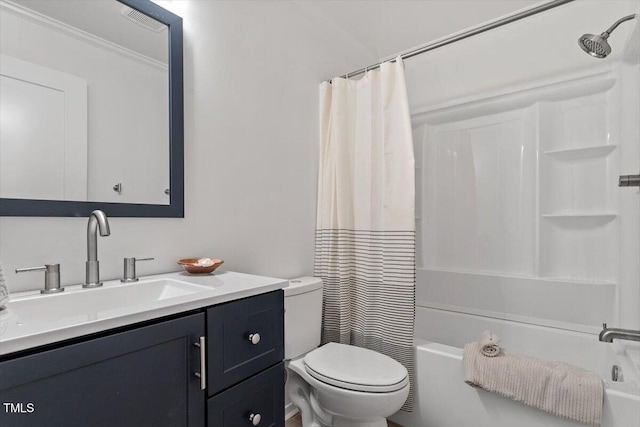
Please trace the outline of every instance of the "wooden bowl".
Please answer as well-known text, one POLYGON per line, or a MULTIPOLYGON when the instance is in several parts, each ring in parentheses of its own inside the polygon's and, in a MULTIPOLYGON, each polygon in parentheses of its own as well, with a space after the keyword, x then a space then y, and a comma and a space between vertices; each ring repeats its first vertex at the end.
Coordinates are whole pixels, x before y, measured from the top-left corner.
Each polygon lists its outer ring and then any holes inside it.
POLYGON ((212 265, 206 266, 199 265, 197 261, 201 258, 186 258, 178 261, 178 264, 182 266, 188 273, 193 274, 207 274, 211 273, 224 263, 222 259, 211 258, 214 263, 212 265))

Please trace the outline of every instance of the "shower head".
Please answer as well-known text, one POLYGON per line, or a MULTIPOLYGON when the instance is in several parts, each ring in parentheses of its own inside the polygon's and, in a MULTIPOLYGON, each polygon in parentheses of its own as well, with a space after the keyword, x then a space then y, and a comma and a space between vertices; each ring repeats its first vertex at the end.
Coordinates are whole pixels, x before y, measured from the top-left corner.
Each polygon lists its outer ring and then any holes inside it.
POLYGON ((609 33, 605 32, 600 35, 585 34, 579 38, 578 43, 581 48, 587 53, 592 56, 598 58, 604 58, 611 52, 611 48, 607 41, 608 36, 609 38, 609 33))
POLYGON ((617 21, 608 29, 600 35, 585 34, 578 39, 578 44, 585 52, 594 57, 599 58, 604 58, 611 53, 611 48, 607 41, 607 40, 610 35, 621 23, 636 18, 635 13, 622 18, 617 21))

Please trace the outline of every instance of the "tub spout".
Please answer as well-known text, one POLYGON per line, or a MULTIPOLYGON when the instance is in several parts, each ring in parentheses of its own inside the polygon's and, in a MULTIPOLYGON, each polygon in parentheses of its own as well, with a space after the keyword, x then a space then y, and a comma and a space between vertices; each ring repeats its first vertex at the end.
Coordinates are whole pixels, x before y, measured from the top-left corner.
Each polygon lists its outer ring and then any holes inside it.
POLYGON ((635 330, 615 328, 607 328, 606 323, 603 323, 603 329, 599 335, 599 340, 603 342, 607 342, 611 343, 614 339, 618 339, 634 341, 640 341, 640 330, 635 330))

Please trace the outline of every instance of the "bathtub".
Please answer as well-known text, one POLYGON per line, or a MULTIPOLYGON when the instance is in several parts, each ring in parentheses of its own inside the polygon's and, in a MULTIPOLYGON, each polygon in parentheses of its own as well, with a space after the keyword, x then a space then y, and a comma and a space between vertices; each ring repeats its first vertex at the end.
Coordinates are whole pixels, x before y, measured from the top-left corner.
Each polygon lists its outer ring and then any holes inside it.
POLYGON ((483 390, 471 387, 463 382, 464 374, 462 365, 463 347, 466 342, 478 340, 484 330, 489 329, 501 336, 501 344, 510 351, 574 364, 596 372, 604 379, 606 385, 602 423, 602 427, 640 427, 640 403, 639 368, 640 344, 624 342, 601 343, 595 335, 428 308, 418 307, 416 314, 416 383, 414 411, 410 413, 400 411, 389 419, 405 427, 576 427, 585 425, 573 421, 551 415, 539 410, 483 390), (621 382, 612 381, 612 366, 617 364, 622 374, 621 382))

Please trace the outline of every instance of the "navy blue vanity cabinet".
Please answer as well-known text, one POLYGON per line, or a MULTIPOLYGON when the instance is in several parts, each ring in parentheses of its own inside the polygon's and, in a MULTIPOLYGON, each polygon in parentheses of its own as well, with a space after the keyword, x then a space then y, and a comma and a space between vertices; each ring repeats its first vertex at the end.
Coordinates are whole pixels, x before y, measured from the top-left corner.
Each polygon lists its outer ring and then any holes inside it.
POLYGON ((279 290, 202 309, 199 313, 103 333, 50 346, 46 349, 0 358, 0 427, 183 427, 284 426, 284 294, 279 290))
POLYGON ((0 426, 11 427, 184 427, 201 427, 205 425, 205 394, 200 387, 200 379, 195 376, 201 366, 199 349, 194 345, 205 332, 205 314, 201 313, 162 322, 0 362, 0 426))
POLYGON ((262 427, 284 427, 284 363, 280 363, 209 399, 208 404, 208 427, 248 427, 255 425, 262 427))
POLYGON ((280 290, 212 307, 207 310, 207 368, 208 387, 207 422, 208 427, 249 427, 253 425, 259 426, 284 427, 284 369, 283 365, 284 351, 284 292, 280 290))
POLYGON ((207 347, 208 363, 207 376, 208 392, 210 396, 284 360, 284 298, 282 290, 272 292, 211 307, 207 311, 207 347))

